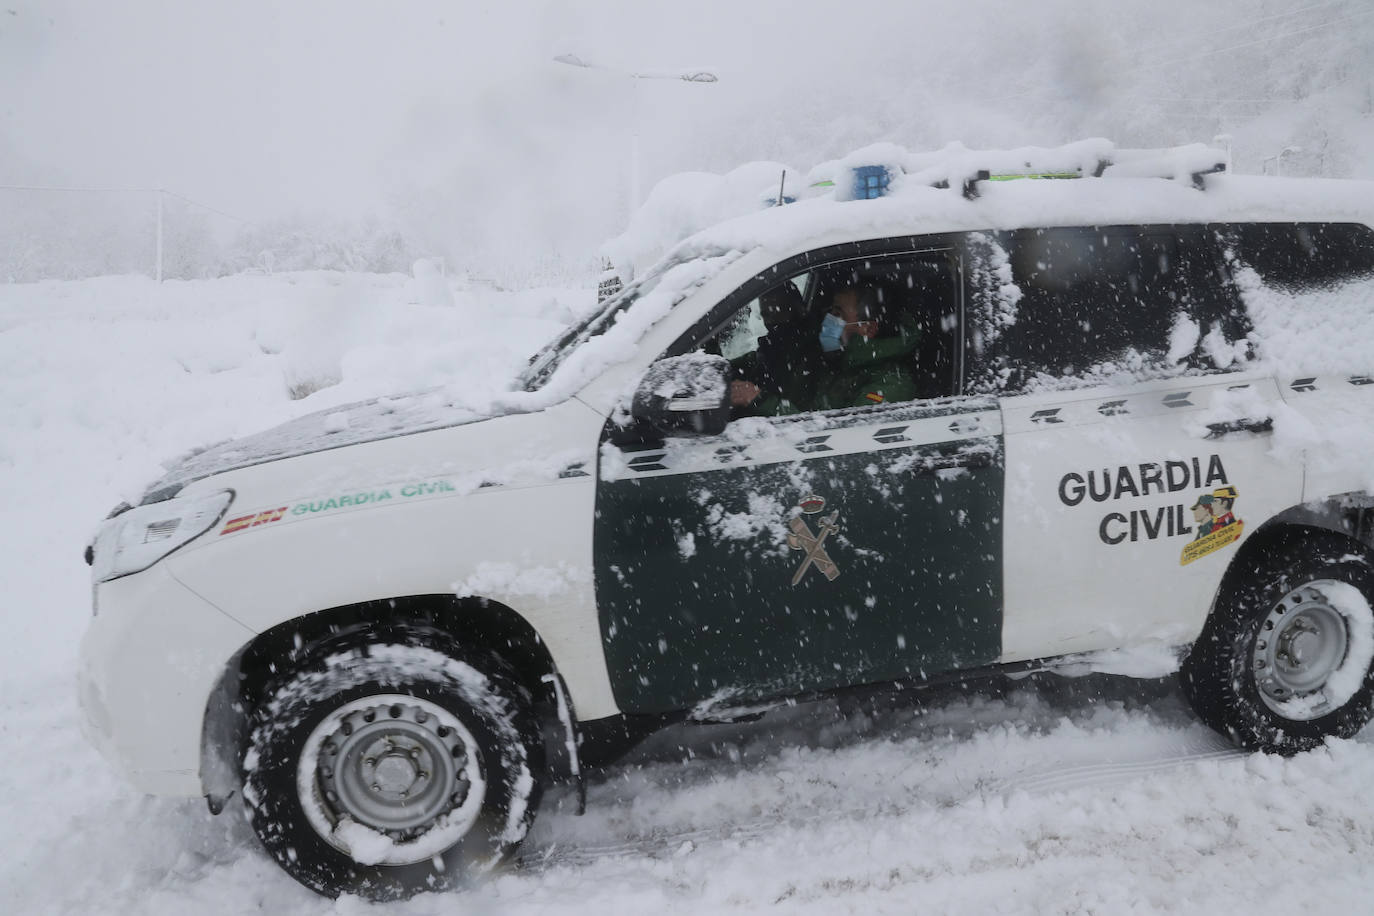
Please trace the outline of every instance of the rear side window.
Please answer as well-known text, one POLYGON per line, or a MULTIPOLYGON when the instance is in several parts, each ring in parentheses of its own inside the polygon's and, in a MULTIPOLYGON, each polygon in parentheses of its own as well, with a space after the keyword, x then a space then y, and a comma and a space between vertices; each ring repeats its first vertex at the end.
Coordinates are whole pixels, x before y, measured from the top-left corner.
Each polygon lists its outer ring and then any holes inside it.
POLYGON ((1374 337, 1374 231, 1362 224, 1312 223, 1219 224, 1215 229, 1225 245, 1229 269, 1253 328, 1252 336, 1258 358, 1286 374, 1343 373, 1363 377, 1372 371, 1367 342, 1374 337))
POLYGON ((1215 350, 1218 334, 1234 340, 1244 338, 1244 328, 1232 320, 1239 310, 1226 284, 1211 231, 1198 227, 1096 227, 1019 230, 988 241, 1006 258, 1000 276, 1011 281, 998 292, 1002 303, 1014 297, 1014 314, 993 314, 991 333, 985 335, 982 378, 973 379, 975 389, 1012 391, 1061 388, 1129 381, 1210 369, 1202 338, 1212 333, 1210 349, 1215 350))
POLYGON ((1374 275, 1374 231, 1365 225, 1344 223, 1258 223, 1230 225, 1221 230, 1232 255, 1244 266, 1254 270, 1266 285, 1291 291, 1328 286, 1374 275))

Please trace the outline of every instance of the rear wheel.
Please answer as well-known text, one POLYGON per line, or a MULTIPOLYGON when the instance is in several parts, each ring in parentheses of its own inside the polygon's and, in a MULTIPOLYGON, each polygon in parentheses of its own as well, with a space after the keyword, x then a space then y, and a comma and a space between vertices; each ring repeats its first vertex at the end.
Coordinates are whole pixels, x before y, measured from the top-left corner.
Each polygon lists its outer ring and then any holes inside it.
POLYGON ((1183 688, 1202 719, 1243 746, 1289 754, 1313 747, 1329 736, 1350 737, 1370 720, 1374 704, 1374 572, 1368 552, 1356 542, 1315 533, 1243 561, 1228 577, 1212 617, 1183 667, 1183 688))
POLYGON ((244 756, 244 794, 253 826, 268 853, 297 880, 322 894, 354 893, 374 899, 392 899, 455 886, 498 865, 526 835, 536 807, 543 751, 529 704, 502 663, 493 657, 467 659, 452 651, 389 642, 341 652, 283 679, 256 711, 244 756))

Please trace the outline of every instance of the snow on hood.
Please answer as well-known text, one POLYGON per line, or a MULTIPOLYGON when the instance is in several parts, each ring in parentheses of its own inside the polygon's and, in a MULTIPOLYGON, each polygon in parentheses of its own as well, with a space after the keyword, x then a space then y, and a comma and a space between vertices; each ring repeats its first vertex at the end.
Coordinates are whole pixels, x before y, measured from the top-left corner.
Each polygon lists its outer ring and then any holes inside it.
POLYGON ((379 398, 322 410, 242 438, 230 440, 191 453, 171 465, 164 475, 146 489, 142 504, 169 499, 189 483, 224 472, 341 447, 456 426, 505 415, 541 411, 566 400, 607 369, 634 356, 642 336, 690 292, 740 256, 740 251, 680 246, 676 258, 663 263, 621 297, 539 353, 526 375, 544 366, 548 370, 536 386, 527 378, 486 378, 473 385, 472 380, 403 396, 379 398))
POLYGON ((500 413, 483 413, 457 405, 443 390, 435 390, 397 397, 384 397, 314 412, 252 435, 227 441, 190 453, 170 466, 166 474, 147 489, 141 504, 158 502, 172 497, 189 483, 225 472, 269 462, 372 441, 472 423, 500 413))

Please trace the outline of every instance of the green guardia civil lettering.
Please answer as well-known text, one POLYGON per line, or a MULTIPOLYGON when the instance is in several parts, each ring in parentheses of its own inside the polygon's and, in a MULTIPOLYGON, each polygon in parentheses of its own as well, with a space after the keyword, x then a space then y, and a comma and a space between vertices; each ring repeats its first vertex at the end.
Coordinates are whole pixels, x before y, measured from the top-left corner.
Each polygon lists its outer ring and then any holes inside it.
POLYGON ((455 488, 450 481, 442 479, 433 481, 409 484, 401 488, 400 494, 404 498, 410 498, 421 496, 435 495, 440 493, 455 492, 455 488))
POLYGON ((324 499, 303 501, 296 504, 291 508, 291 513, 297 516, 376 504, 393 499, 393 495, 389 489, 381 489, 341 494, 324 499))
MULTIPOLYGON (((300 516, 379 504, 397 498, 389 488, 339 494, 324 498, 297 502, 290 510, 292 515, 300 516)), ((400 498, 407 499, 457 492, 452 482, 446 479, 440 479, 403 485, 398 491, 400 498)))

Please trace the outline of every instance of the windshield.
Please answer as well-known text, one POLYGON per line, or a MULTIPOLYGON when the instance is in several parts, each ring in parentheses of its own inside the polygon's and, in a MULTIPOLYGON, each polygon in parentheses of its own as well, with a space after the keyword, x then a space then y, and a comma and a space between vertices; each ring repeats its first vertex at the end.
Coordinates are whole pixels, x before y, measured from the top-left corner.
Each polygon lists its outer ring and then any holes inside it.
POLYGON ((541 387, 556 370, 563 359, 585 341, 602 333, 613 324, 616 317, 630 306, 643 292, 639 283, 634 283, 583 320, 572 325, 533 356, 521 379, 522 390, 533 391, 541 387))
MULTIPOLYGON (((660 261, 640 279, 633 282, 586 319, 571 326, 532 357, 520 380, 521 388, 527 392, 541 389, 568 357, 588 341, 601 335, 614 326, 630 307, 654 290, 666 275, 685 263, 715 261, 717 270, 740 254, 737 249, 684 247, 660 261)), ((688 290, 683 288, 673 302, 678 301, 688 290)))

